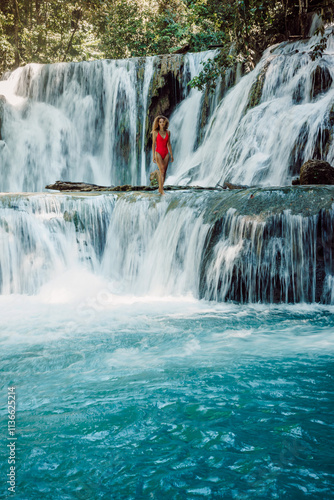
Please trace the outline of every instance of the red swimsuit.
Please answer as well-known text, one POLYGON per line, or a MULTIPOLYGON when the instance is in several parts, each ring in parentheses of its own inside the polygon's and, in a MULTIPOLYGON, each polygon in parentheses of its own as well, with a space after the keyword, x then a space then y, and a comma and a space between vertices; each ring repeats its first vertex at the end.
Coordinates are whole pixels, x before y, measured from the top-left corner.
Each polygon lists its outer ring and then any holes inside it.
POLYGON ((169 137, 167 131, 165 138, 162 138, 162 137, 158 131, 156 142, 156 152, 158 152, 161 156, 163 160, 168 154, 170 152, 168 151, 167 144, 169 137))

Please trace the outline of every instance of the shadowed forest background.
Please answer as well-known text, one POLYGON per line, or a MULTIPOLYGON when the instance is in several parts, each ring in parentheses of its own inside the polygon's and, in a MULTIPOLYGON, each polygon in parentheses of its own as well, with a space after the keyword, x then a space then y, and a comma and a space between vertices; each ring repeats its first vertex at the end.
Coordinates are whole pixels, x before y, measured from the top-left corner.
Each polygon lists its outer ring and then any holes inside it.
POLYGON ((236 0, 231 2, 226 0, 84 0, 79 2, 70 0, 0 0, 0 73, 28 63, 46 63, 139 57, 169 53, 183 48, 195 52, 219 46, 220 50, 214 60, 208 62, 193 83, 200 89, 211 82, 229 66, 237 62, 243 63, 246 72, 252 69, 267 46, 282 41, 292 35, 306 36, 309 22, 315 11, 326 21, 332 20, 333 0, 236 0))

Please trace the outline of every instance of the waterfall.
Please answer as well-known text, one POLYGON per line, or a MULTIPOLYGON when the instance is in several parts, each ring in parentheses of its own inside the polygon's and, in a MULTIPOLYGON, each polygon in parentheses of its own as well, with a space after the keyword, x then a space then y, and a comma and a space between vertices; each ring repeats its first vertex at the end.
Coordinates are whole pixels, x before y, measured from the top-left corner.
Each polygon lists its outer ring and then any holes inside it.
POLYGON ((45 65, 32 64, 8 74, 0 86, 0 165, 0 181, 3 193, 0 198, 0 290, 2 294, 38 294, 50 283, 73 270, 106 279, 111 287, 128 294, 157 296, 189 294, 199 299, 246 302, 321 302, 330 304, 334 302, 333 237, 333 193, 331 189, 273 188, 278 184, 289 184, 303 162, 313 156, 334 162, 333 124, 334 114, 333 59, 334 39, 330 39, 325 55, 321 60, 312 61, 309 54, 318 37, 309 40, 282 44, 267 49, 255 70, 241 78, 222 98, 220 84, 213 96, 190 88, 188 84, 214 52, 124 60, 45 65), (42 193, 45 185, 59 179, 103 184, 148 183, 149 172, 153 169, 149 144, 152 110, 156 110, 160 97, 171 104, 170 128, 175 161, 169 168, 166 183, 212 186, 227 180, 238 183, 263 185, 263 189, 232 192, 184 190, 169 193, 162 199, 153 193, 114 193, 76 196, 42 193))
POLYGON ((157 96, 157 85, 163 71, 170 76, 167 98, 174 109, 169 120, 175 161, 169 168, 166 184, 215 186, 226 181, 241 184, 270 186, 290 184, 303 162, 311 158, 321 158, 332 163, 334 159, 334 144, 332 139, 334 96, 333 77, 334 40, 332 35, 322 59, 312 61, 310 54, 320 35, 308 40, 285 42, 267 49, 255 70, 245 76, 220 100, 219 85, 214 96, 188 88, 188 82, 201 71, 201 64, 214 56, 214 52, 169 56, 168 63, 158 56, 138 59, 45 65, 32 64, 16 70, 0 83, 0 92, 7 101, 1 101, 0 181, 2 191, 42 191, 46 185, 59 179, 90 182, 104 185, 121 184, 147 184, 150 170, 155 168, 151 161, 148 112, 153 101, 157 96))
MULTIPOLYGON (((157 88, 165 75, 173 75, 173 80, 180 88, 168 89, 171 106, 176 104, 178 93, 183 102, 190 101, 184 112, 183 123, 192 129, 185 156, 196 147, 196 135, 200 124, 193 126, 193 118, 199 116, 204 98, 202 94, 194 89, 189 92, 188 83, 200 70, 200 64, 214 53, 208 52, 196 54, 154 57, 113 61, 109 60, 77 63, 44 65, 31 64, 16 70, 0 83, 0 93, 6 97, 1 104, 0 179, 1 191, 42 191, 46 185, 58 180, 82 181, 105 185, 134 184, 147 184, 150 170, 155 168, 151 161, 152 154, 146 140, 153 123, 148 123, 148 110, 152 99, 156 98, 157 88), (163 64, 172 67, 161 68, 163 64)), ((173 118, 171 128, 175 142, 175 146, 182 157, 182 147, 178 146, 178 118, 175 125, 173 118)), ((214 108, 211 100, 211 113, 214 108)))
POLYGON ((227 181, 234 183, 248 185, 290 185, 292 177, 298 174, 303 162, 313 158, 326 160, 330 163, 334 163, 333 120, 334 94, 334 38, 330 37, 327 48, 322 58, 314 61, 309 57, 313 46, 319 39, 320 35, 293 43, 285 42, 267 49, 255 70, 243 77, 239 83, 227 93, 213 114, 202 145, 182 162, 169 182, 177 184, 195 184, 210 186, 227 181))
POLYGON ((304 206, 305 214, 298 213, 302 208, 300 197, 303 191, 290 188, 289 192, 273 189, 255 191, 256 204, 251 214, 245 207, 245 193, 195 192, 170 193, 163 200, 152 194, 104 194, 95 196, 45 195, 2 195, 0 209, 0 285, 2 294, 17 293, 36 294, 49 282, 75 269, 101 276, 107 279, 110 287, 127 294, 158 296, 190 294, 195 297, 218 301, 233 300, 244 302, 314 302, 333 303, 334 249, 333 233, 334 217, 332 206, 333 189, 320 188, 308 193, 312 213, 304 206), (277 211, 277 205, 282 199, 290 209, 277 211))

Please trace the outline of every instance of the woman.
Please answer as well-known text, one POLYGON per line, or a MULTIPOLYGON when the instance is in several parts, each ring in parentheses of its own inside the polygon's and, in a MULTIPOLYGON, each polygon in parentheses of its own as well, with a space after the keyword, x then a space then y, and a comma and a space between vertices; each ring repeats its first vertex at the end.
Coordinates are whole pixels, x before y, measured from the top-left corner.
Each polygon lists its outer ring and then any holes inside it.
POLYGON ((168 130, 169 122, 167 118, 161 115, 160 115, 155 118, 152 129, 153 138, 152 145, 153 162, 157 164, 160 172, 159 179, 159 194, 164 195, 165 193, 163 187, 166 175, 169 159, 169 155, 170 153, 172 163, 174 160, 170 140, 170 133, 168 130))

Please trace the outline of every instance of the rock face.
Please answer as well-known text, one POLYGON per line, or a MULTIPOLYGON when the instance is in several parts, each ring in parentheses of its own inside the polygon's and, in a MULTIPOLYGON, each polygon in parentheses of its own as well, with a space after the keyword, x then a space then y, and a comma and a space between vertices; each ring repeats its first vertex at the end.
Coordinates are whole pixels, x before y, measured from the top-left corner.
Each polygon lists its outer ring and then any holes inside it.
POLYGON ((248 102, 246 110, 250 109, 256 106, 260 103, 263 88, 267 71, 271 61, 272 60, 268 60, 259 74, 257 78, 253 84, 250 90, 248 102))
POLYGON ((331 86, 333 81, 332 77, 327 67, 319 64, 313 72, 312 75, 312 80, 311 99, 316 98, 319 94, 327 92, 331 86))
POLYGON ((302 165, 300 172, 300 185, 314 185, 325 184, 334 185, 334 169, 328 162, 319 160, 310 160, 302 165))
POLYGON ((149 147, 151 143, 151 129, 154 119, 158 115, 165 115, 168 119, 176 106, 181 101, 182 95, 182 87, 181 82, 183 77, 184 65, 183 55, 177 54, 169 55, 171 54, 161 56, 158 66, 155 71, 152 84, 152 95, 148 110, 148 118, 146 122, 146 134, 145 132, 146 141, 145 148, 149 147))

